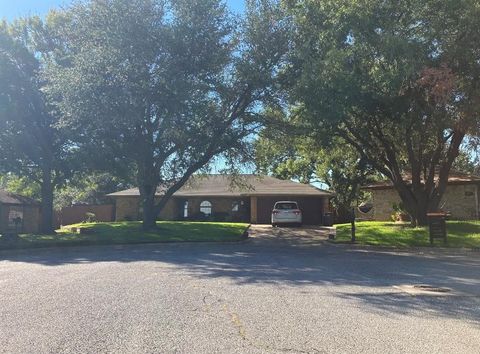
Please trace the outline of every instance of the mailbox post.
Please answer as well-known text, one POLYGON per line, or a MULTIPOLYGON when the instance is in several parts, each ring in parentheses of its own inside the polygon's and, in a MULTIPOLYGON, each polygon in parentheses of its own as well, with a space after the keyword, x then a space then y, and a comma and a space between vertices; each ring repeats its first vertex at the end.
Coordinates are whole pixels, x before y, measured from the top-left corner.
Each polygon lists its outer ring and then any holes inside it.
POLYGON ((355 210, 353 207, 351 210, 351 242, 354 243, 356 242, 356 238, 355 221, 355 210))
POLYGON ((444 243, 447 244, 447 236, 446 223, 447 213, 441 212, 437 212, 433 213, 427 213, 428 218, 429 222, 429 230, 430 242, 432 246, 435 238, 439 238, 443 239, 444 243))

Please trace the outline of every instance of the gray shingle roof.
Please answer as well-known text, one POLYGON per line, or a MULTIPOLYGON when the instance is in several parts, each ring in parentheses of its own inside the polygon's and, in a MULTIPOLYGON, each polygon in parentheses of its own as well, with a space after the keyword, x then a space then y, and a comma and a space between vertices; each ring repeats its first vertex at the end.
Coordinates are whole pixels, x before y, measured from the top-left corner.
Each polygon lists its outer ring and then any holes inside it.
POLYGON ((0 203, 3 204, 24 205, 36 205, 39 203, 38 202, 31 198, 16 194, 5 191, 0 189, 0 203))
MULTIPOLYGON (((452 171, 449 175, 447 184, 450 185, 475 184, 480 184, 480 177, 455 171, 452 171)), ((372 190, 379 189, 389 189, 393 188, 393 183, 389 180, 384 180, 376 182, 362 187, 360 188, 369 190, 368 189, 372 190)), ((403 175, 403 180, 407 182, 407 184, 411 184, 412 177, 410 172, 405 172, 403 175)), ((438 172, 434 178, 438 181, 438 172)))
MULTIPOLYGON (((197 175, 192 177, 189 182, 173 195, 177 197, 208 196, 222 196, 229 197, 252 196, 270 195, 299 196, 332 196, 332 193, 315 187, 311 185, 303 184, 287 180, 282 180, 269 176, 245 175, 240 175, 236 177, 232 177, 228 175, 213 175, 201 176, 197 175)), ((138 187, 109 194, 108 196, 116 197, 127 196, 139 196, 138 187)), ((160 187, 157 191, 157 195, 162 195, 164 189, 160 187)))

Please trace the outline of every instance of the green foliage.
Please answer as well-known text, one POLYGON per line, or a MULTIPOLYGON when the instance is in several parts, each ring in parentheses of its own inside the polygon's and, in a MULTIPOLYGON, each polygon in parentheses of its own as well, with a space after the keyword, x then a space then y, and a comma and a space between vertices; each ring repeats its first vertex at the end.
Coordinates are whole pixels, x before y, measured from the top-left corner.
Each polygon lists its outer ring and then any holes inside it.
POLYGON ((465 173, 475 175, 480 175, 480 166, 478 158, 474 153, 477 148, 472 149, 467 147, 460 151, 458 156, 455 160, 452 166, 452 169, 461 173, 465 173))
POLYGON ((132 179, 127 179, 105 172, 92 172, 90 173, 77 173, 70 179, 66 185, 56 190, 55 195, 54 207, 57 210, 76 204, 101 204, 110 202, 105 195, 122 189, 132 188, 133 184, 132 179))
POLYGON ((392 221, 396 222, 403 221, 409 221, 409 217, 407 212, 402 202, 398 202, 400 203, 393 203, 392 207, 393 213, 392 211, 391 217, 392 221))
POLYGON ((19 177, 13 174, 9 173, 8 174, 0 175, 0 189, 3 189, 7 191, 29 197, 38 200, 41 198, 40 186, 36 183, 32 183, 31 180, 26 177, 19 177))
POLYGON ((478 135, 478 119, 480 88, 476 83, 480 78, 480 65, 478 59, 480 40, 480 8, 476 1, 438 0, 390 1, 376 0, 360 1, 352 0, 330 0, 324 1, 307 0, 303 1, 286 1, 294 19, 296 37, 290 74, 293 85, 291 101, 303 108, 302 120, 313 130, 339 136, 351 145, 379 171, 391 180, 412 217, 422 223, 426 222, 426 210, 436 210, 444 192, 449 172, 466 134, 478 135), (413 183, 406 183, 402 176, 407 170, 411 172, 413 183))
POLYGON ((40 186, 42 206, 42 228, 45 232, 52 231, 52 214, 53 192, 55 186, 61 185, 71 172, 71 157, 75 149, 70 142, 68 132, 57 125, 61 117, 49 98, 44 94, 49 80, 44 74, 49 64, 55 62, 62 49, 61 42, 55 34, 54 23, 43 22, 38 16, 14 21, 10 24, 0 21, 0 172, 9 172, 21 177, 24 184, 27 178, 40 186))
POLYGON ((288 33, 278 7, 271 1, 249 1, 248 17, 238 20, 233 18, 223 2, 215 0, 177 1, 143 0, 118 0, 108 1, 93 0, 77 3, 65 11, 61 38, 68 44, 65 60, 69 65, 50 66, 48 74, 52 81, 48 89, 49 95, 57 100, 58 107, 65 114, 61 124, 87 138, 91 147, 106 160, 134 164, 144 209, 144 220, 147 227, 152 226, 155 216, 174 192, 180 188, 193 173, 207 166, 213 157, 224 154, 229 162, 235 162, 248 151, 249 136, 256 130, 259 121, 258 112, 261 104, 274 98, 274 84, 287 47, 285 39, 288 33), (158 185, 166 187, 165 197, 154 206, 154 195, 158 185))
POLYGON ((372 181, 377 176, 375 172, 365 159, 361 157, 355 149, 338 139, 329 139, 329 143, 322 146, 321 141, 328 137, 310 137, 300 134, 295 134, 295 129, 293 125, 286 133, 270 127, 263 130, 255 144, 255 160, 257 169, 260 173, 269 174, 282 179, 295 179, 303 183, 320 182, 336 193, 331 203, 337 212, 337 218, 344 219, 349 215, 351 208, 369 197, 359 188, 372 181))
POLYGON ((96 216, 94 213, 88 212, 85 214, 85 218, 86 217, 84 222, 87 223, 93 223, 97 221, 96 216))
POLYGON ((59 229, 57 235, 20 235, 20 238, 14 243, 2 244, 0 239, 0 248, 27 248, 90 245, 132 244, 151 243, 174 242, 235 242, 243 239, 243 235, 248 226, 247 224, 237 223, 195 222, 171 222, 163 221, 157 223, 158 229, 154 231, 143 231, 140 222, 91 223, 84 223, 71 225, 67 228, 59 229), (88 228, 89 233, 72 233, 71 228, 88 228))

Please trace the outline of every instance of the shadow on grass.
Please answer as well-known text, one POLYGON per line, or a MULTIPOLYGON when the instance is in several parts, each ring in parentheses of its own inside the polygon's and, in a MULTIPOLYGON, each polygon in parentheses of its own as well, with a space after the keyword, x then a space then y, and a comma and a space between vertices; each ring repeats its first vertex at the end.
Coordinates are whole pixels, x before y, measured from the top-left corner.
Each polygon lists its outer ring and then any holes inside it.
POLYGON ((75 224, 61 230, 55 235, 22 235, 14 241, 5 241, 0 237, 0 249, 13 249, 36 248, 87 245, 129 244, 173 242, 229 242, 242 240, 247 224, 223 223, 170 222, 158 222, 156 229, 146 231, 142 229, 141 222, 116 222, 110 223, 75 224), (85 230, 85 233, 72 233, 72 228, 85 230))
MULTIPOLYGON (((357 242, 361 244, 400 247, 430 247, 429 234, 428 227, 420 227, 414 228, 407 224, 399 224, 391 222, 357 222, 356 232, 357 242)), ((433 246, 460 248, 464 247, 469 248, 480 248, 480 221, 449 221, 447 224, 447 239, 448 243, 446 245, 438 239, 433 246)), ((337 226, 337 241, 342 243, 350 240, 351 230, 350 225, 343 224, 337 226)))
POLYGON ((332 297, 338 296, 359 304, 368 311, 379 312, 386 316, 398 314, 413 313, 417 316, 434 316, 465 319, 480 325, 480 260, 477 253, 449 255, 384 252, 331 245, 305 237, 292 238, 260 237, 247 243, 239 244, 169 244, 116 246, 54 250, 29 250, 0 252, 0 259, 7 260, 3 265, 7 266, 17 262, 38 264, 53 267, 69 264, 85 264, 101 262, 131 263, 140 262, 156 262, 161 270, 166 265, 187 276, 203 279, 228 279, 238 286, 246 284, 279 285, 304 289, 309 287, 328 286, 332 297), (426 284, 449 287, 469 297, 413 297, 395 290, 394 286, 408 284, 426 284))

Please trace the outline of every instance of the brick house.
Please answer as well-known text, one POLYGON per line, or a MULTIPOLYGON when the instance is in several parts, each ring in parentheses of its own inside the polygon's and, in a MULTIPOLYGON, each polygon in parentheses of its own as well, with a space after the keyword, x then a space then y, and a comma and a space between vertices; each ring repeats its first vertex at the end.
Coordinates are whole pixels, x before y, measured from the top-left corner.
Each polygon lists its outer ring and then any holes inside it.
MULTIPOLYGON (((297 201, 303 213, 303 220, 305 224, 322 224, 324 213, 328 211, 329 199, 333 197, 331 193, 312 186, 291 181, 282 180, 268 176, 244 175, 239 176, 239 183, 232 183, 233 179, 225 175, 193 176, 189 182, 173 195, 159 215, 159 220, 195 220, 200 215, 205 215, 208 219, 237 222, 270 223, 271 212, 276 201, 289 200, 297 201)), ((115 217, 117 221, 141 219, 141 208, 138 189, 134 188, 109 194, 115 201, 115 217)), ((160 198, 163 191, 159 190, 157 194, 160 198)))
MULTIPOLYGON (((450 213, 452 219, 467 220, 479 219, 480 215, 479 203, 480 197, 480 177, 455 172, 450 174, 447 187, 444 195, 440 204, 440 208, 450 213)), ((374 220, 391 220, 391 216, 393 212, 393 205, 401 202, 397 192, 393 187, 390 181, 382 181, 362 187, 363 190, 371 191, 373 208, 369 213, 374 220)), ((411 180, 411 176, 406 173, 405 178, 411 180)))
POLYGON ((12 232, 21 233, 37 233, 40 228, 40 204, 36 201, 30 198, 2 190, 0 190, 0 234, 12 232))

